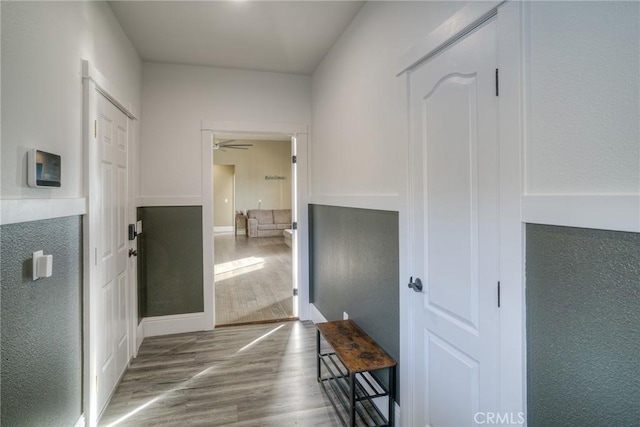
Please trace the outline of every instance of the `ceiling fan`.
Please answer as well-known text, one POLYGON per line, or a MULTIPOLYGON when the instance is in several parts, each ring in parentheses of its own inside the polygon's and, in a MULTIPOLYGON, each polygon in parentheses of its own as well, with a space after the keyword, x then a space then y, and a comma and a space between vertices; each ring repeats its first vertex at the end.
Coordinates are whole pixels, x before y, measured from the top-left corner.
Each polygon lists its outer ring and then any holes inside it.
POLYGON ((253 144, 233 144, 233 142, 237 140, 232 139, 230 140, 214 142, 213 147, 214 150, 218 150, 225 151, 226 148, 248 150, 247 146, 252 148, 253 144))

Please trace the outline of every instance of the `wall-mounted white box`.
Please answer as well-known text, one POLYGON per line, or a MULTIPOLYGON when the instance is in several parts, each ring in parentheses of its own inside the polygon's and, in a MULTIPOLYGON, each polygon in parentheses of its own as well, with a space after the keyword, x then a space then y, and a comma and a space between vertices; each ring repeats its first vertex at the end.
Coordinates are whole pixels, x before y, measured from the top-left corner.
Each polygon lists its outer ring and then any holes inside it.
POLYGON ((32 264, 32 277, 34 281, 40 278, 44 278, 52 276, 52 255, 44 255, 43 251, 37 251, 33 253, 32 264))

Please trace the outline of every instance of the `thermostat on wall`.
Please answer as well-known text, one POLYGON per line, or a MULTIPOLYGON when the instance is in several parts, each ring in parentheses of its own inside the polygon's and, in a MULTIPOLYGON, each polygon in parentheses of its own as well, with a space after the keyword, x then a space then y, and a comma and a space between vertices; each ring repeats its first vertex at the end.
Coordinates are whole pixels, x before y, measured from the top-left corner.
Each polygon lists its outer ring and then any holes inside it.
POLYGON ((28 186, 36 188, 50 188, 61 187, 61 156, 56 154, 49 153, 34 149, 28 152, 28 186))

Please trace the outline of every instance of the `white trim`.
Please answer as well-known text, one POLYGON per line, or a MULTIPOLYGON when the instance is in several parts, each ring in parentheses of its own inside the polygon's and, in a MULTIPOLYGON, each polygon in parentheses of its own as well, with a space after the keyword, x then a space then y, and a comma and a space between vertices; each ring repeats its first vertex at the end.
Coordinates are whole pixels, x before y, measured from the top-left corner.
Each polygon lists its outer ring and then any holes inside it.
POLYGON ((353 208, 372 209, 390 211, 398 211, 402 201, 401 195, 395 194, 351 194, 339 195, 313 194, 309 198, 309 203, 312 204, 333 206, 353 208))
POLYGON ((214 212, 213 189, 213 160, 214 158, 211 134, 208 132, 201 132, 201 153, 202 165, 201 187, 203 192, 202 199, 203 271, 203 289, 205 324, 205 330, 213 330, 215 326, 215 266, 213 261, 215 258, 214 252, 213 219, 214 212))
POLYGON ((71 198, 69 199, 4 199, 0 201, 1 205, 0 216, 0 225, 4 225, 18 223, 65 217, 70 216, 84 215, 87 211, 87 198, 71 198))
POLYGON ((296 305, 297 317, 302 321, 310 319, 309 308, 310 291, 309 284, 309 245, 308 232, 309 228, 308 215, 308 184, 309 148, 310 138, 308 134, 301 133, 292 138, 292 154, 297 156, 297 162, 295 166, 295 185, 292 185, 292 191, 296 192, 294 199, 296 203, 294 211, 298 229, 293 231, 292 243, 295 259, 292 258, 293 265, 297 267, 294 278, 294 285, 298 290, 298 296, 293 298, 296 305))
MULTIPOLYGON (((219 233, 234 232, 234 226, 214 226, 214 233, 219 233)), ((241 231, 243 230, 238 230, 241 231)))
POLYGON ((136 348, 135 354, 137 355, 141 345, 145 337, 144 332, 144 319, 138 323, 136 327, 136 333, 135 350, 136 348))
POLYGON ((500 209, 500 246, 499 261, 501 288, 500 329, 500 377, 499 381, 500 397, 499 413, 526 413, 526 345, 524 251, 524 236, 521 218, 522 170, 522 152, 524 133, 524 123, 522 34, 522 2, 510 1, 500 6, 497 17, 498 33, 498 66, 500 71, 499 126, 500 209))
POLYGON ((130 102, 124 101, 126 99, 120 91, 106 79, 102 73, 98 70, 87 60, 82 60, 82 78, 90 80, 94 83, 95 89, 112 103, 126 115, 130 119, 137 120, 137 118, 133 111, 133 108, 130 102))
POLYGON ((203 197, 198 195, 192 196, 142 196, 138 198, 138 207, 178 206, 203 206, 203 197))
POLYGON ((313 303, 309 304, 310 317, 312 321, 314 324, 327 322, 328 321, 321 312, 317 309, 313 303))
POLYGON ((522 221, 528 223, 543 224, 631 232, 640 232, 640 195, 527 195, 522 197, 522 221))
POLYGON ((282 136, 286 139, 295 134, 304 133, 308 133, 308 125, 298 123, 276 122, 246 122, 224 121, 202 121, 201 131, 212 131, 216 134, 253 134, 257 136, 282 136))
POLYGON ((194 332, 205 330, 205 313, 201 312, 197 313, 191 313, 175 315, 149 317, 143 318, 142 323, 145 337, 149 337, 179 333, 194 332))
POLYGON ((74 427, 84 427, 85 425, 85 418, 83 413, 79 418, 74 425, 74 427))
POLYGON ((96 222, 90 212, 91 208, 90 203, 91 185, 95 185, 91 176, 90 162, 95 161, 94 143, 95 139, 91 124, 97 119, 97 98, 94 81, 90 79, 83 79, 83 173, 84 193, 87 197, 86 219, 83 223, 83 348, 83 408, 87 424, 91 427, 96 427, 100 411, 97 407, 97 391, 95 387, 96 383, 95 379, 97 375, 97 342, 98 337, 95 331, 95 304, 91 285, 92 281, 97 281, 97 268, 92 261, 92 248, 96 247, 98 232, 96 222))
POLYGON ((397 76, 405 72, 457 40, 484 21, 495 15, 498 6, 502 4, 505 0, 494 0, 485 2, 471 2, 442 24, 435 30, 405 52, 399 59, 396 72, 397 76))
POLYGON ((298 229, 296 233, 295 246, 298 258, 297 283, 299 292, 297 300, 298 319, 307 320, 309 316, 308 309, 309 297, 307 209, 308 203, 307 179, 308 175, 308 126, 304 124, 275 122, 247 122, 203 121, 201 125, 202 163, 202 182, 203 216, 204 298, 205 318, 212 321, 210 329, 213 329, 215 317, 214 266, 210 260, 214 259, 213 230, 213 158, 212 137, 222 134, 230 136, 241 134, 252 134, 258 137, 266 135, 271 136, 281 136, 285 139, 295 137, 297 141, 292 147, 296 147, 298 159, 297 165, 298 193, 297 201, 298 215, 298 229))

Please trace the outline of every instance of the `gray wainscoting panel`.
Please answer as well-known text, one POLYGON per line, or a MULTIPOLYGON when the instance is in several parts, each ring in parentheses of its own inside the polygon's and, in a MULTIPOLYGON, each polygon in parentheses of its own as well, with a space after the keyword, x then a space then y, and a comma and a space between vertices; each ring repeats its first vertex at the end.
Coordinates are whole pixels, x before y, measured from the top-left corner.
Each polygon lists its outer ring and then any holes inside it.
POLYGON ((310 231, 310 283, 311 301, 328 320, 341 320, 344 312, 392 356, 395 360, 399 362, 399 225, 397 212, 316 205, 309 205, 310 231))
POLYGON ((202 312, 204 308, 203 287, 202 206, 174 206, 170 207, 138 207, 138 219, 143 221, 143 233, 138 237, 140 282, 139 288, 140 308, 143 317, 202 312))
POLYGON ((78 216, 0 226, 1 263, 1 419, 2 425, 17 426, 74 425, 82 413, 82 219, 78 216), (32 281, 32 253, 42 249, 46 255, 53 255, 53 276, 32 281))
POLYGON ((526 226, 527 385, 528 426, 574 425, 587 426, 638 425, 640 419, 640 234, 538 225, 526 226))

